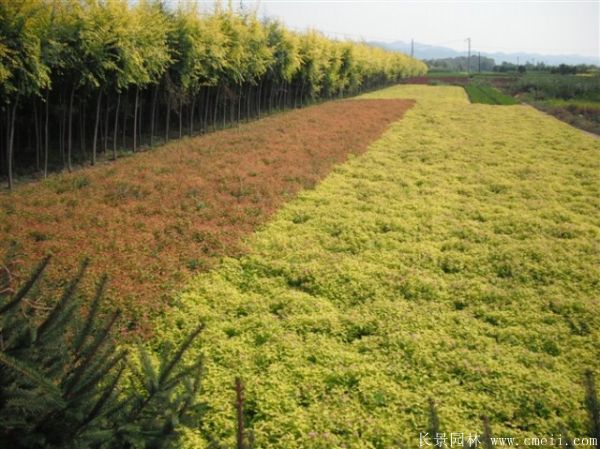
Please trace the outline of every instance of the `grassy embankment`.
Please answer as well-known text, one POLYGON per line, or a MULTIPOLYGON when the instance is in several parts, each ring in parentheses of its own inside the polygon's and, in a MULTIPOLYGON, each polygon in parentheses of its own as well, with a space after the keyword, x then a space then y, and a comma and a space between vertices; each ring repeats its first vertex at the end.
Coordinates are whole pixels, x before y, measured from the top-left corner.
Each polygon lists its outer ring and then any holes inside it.
MULTIPOLYGON (((599 197, 600 142, 527 106, 501 107, 469 103, 462 87, 399 86, 371 94, 366 98, 414 98, 418 103, 363 155, 340 166, 314 190, 303 192, 249 241, 250 254, 237 259, 225 259, 217 270, 197 276, 179 296, 174 313, 157 324, 157 343, 164 345, 203 319, 207 326, 199 344, 208 359, 204 392, 208 407, 202 430, 233 440, 232 384, 235 374, 245 378, 247 423, 253 428, 258 448, 364 448, 417 447, 419 432, 427 431, 427 399, 437 400, 443 432, 481 432, 480 414, 489 414, 494 435, 519 437, 556 435, 562 426, 572 435, 585 436, 587 423, 581 381, 584 369, 600 370, 599 252, 600 236, 599 197)), ((189 447, 199 443, 189 430, 189 447)))

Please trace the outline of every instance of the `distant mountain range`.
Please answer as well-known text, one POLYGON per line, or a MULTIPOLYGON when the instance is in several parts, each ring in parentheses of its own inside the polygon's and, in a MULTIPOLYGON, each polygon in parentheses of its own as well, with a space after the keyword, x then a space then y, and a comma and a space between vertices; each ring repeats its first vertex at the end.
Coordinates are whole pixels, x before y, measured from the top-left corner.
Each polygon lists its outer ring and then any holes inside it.
MULTIPOLYGON (((482 56, 490 57, 494 59, 496 64, 500 64, 504 61, 515 64, 528 62, 535 63, 542 62, 548 65, 571 64, 589 64, 600 65, 600 56, 595 58, 578 55, 546 55, 534 53, 516 52, 518 53, 504 53, 498 52, 494 53, 486 52, 481 52, 482 56)), ((415 57, 419 59, 434 59, 449 58, 467 55, 467 51, 459 51, 445 47, 429 45, 415 42, 415 57)), ((399 41, 389 43, 373 41, 370 44, 392 50, 399 51, 410 54, 412 44, 399 41)), ((473 54, 477 54, 476 49, 473 54)))

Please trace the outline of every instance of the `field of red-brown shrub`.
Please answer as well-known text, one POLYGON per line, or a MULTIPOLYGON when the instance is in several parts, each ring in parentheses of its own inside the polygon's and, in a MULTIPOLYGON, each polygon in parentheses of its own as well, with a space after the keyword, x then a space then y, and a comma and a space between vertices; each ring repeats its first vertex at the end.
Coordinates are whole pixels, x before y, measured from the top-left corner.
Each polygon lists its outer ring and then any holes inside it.
POLYGON ((123 327, 144 335, 150 331, 149 319, 165 309, 173 292, 195 272, 208 269, 223 256, 235 256, 244 251, 243 238, 267 220, 279 206, 301 189, 310 188, 329 173, 333 165, 343 162, 349 154, 360 154, 394 121, 399 119, 414 102, 407 100, 352 100, 332 102, 272 116, 256 122, 198 137, 180 140, 157 149, 98 166, 52 176, 44 181, 25 184, 13 191, 0 193, 0 258, 14 252, 13 263, 9 266, 15 286, 47 253, 54 256, 44 282, 55 288, 74 272, 80 260, 86 256, 91 258, 91 268, 83 289, 90 292, 101 273, 107 273, 110 280, 107 296, 110 306, 124 309, 123 327))

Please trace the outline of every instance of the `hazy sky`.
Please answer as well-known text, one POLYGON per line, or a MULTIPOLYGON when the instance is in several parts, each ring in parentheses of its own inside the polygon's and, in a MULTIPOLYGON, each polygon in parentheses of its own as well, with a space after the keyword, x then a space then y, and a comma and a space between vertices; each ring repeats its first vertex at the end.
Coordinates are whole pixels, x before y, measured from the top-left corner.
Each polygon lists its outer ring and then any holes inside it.
MULTIPOLYGON (((466 38, 471 37, 473 51, 530 52, 549 54, 577 54, 599 58, 600 52, 600 0, 588 1, 482 1, 464 2, 376 0, 264 0, 258 1, 242 0, 244 7, 258 8, 260 14, 279 18, 291 28, 303 30, 308 27, 320 30, 333 37, 357 39, 391 41, 396 40, 409 41, 413 37, 417 42, 448 47, 466 51, 466 38)), ((239 0, 233 0, 233 5, 239 5, 239 0)))

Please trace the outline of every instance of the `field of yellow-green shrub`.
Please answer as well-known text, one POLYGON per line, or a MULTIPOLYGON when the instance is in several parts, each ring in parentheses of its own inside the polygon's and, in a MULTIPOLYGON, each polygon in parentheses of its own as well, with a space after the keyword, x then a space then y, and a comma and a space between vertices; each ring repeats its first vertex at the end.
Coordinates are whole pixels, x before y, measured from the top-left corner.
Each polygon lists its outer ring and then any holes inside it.
POLYGON ((600 225, 600 141, 526 106, 494 106, 469 103, 463 88, 404 85, 376 92, 361 98, 413 98, 418 103, 366 152, 342 165, 313 190, 303 192, 283 208, 271 222, 249 240, 250 253, 239 259, 225 259, 217 270, 199 276, 179 295, 177 310, 157 324, 157 346, 178 340, 201 320, 207 324, 197 347, 207 355, 204 394, 206 413, 199 426, 186 432, 188 447, 198 447, 208 433, 222 441, 234 442, 233 381, 240 374, 246 385, 246 418, 259 448, 364 448, 419 447, 419 433, 428 431, 428 398, 435 400, 444 432, 482 433, 480 415, 488 414, 495 436, 549 436, 567 428, 572 436, 584 436, 587 424, 581 376, 588 367, 600 373, 600 290, 599 261, 600 225))

